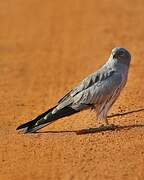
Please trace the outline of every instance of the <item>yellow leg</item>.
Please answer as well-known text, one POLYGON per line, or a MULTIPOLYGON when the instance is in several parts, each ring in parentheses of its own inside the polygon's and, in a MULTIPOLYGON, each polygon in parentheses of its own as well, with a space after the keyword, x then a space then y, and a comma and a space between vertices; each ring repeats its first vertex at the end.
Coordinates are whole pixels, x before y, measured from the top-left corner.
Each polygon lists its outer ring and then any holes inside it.
POLYGON ((109 125, 108 119, 106 117, 105 121, 106 125, 109 125))

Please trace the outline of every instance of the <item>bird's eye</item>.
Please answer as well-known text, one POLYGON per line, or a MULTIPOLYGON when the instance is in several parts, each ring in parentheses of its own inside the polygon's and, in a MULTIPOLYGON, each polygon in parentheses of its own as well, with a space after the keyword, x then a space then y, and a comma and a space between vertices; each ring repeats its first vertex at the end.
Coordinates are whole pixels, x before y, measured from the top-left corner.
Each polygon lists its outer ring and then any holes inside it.
POLYGON ((120 56, 124 56, 124 52, 122 51, 121 51, 117 54, 120 56))

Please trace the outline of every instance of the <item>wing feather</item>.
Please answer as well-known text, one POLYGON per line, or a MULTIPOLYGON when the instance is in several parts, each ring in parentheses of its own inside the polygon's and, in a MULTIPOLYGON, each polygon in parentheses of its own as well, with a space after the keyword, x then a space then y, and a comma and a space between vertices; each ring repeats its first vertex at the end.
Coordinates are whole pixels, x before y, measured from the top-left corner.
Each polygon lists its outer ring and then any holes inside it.
POLYGON ((112 71, 108 71, 110 72, 106 74, 107 73, 101 73, 98 71, 90 75, 82 81, 81 82, 80 84, 66 94, 63 98, 58 101, 58 104, 60 104, 71 99, 72 98, 83 91, 91 87, 95 84, 100 82, 110 77, 114 72, 114 70, 110 70, 112 71))
POLYGON ((82 107, 79 105, 92 104, 90 105, 95 104, 100 105, 105 101, 106 101, 111 97, 112 97, 115 91, 119 90, 123 83, 121 74, 118 74, 116 73, 112 76, 107 77, 109 78, 102 80, 104 81, 98 81, 100 82, 96 83, 92 86, 86 89, 82 92, 78 94, 74 97, 74 102, 72 106, 73 107, 76 109, 78 109, 82 107))

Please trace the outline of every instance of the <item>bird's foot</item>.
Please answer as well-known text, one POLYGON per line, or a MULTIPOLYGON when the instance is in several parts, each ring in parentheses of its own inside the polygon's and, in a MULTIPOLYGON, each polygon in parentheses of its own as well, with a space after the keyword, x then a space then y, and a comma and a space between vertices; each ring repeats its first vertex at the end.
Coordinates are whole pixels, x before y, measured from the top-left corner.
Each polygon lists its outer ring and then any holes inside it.
POLYGON ((102 131, 113 130, 117 129, 117 126, 113 124, 109 124, 105 125, 103 124, 98 128, 102 131))
POLYGON ((118 126, 117 126, 113 124, 109 124, 107 125, 102 125, 96 128, 92 128, 79 130, 76 134, 80 135, 83 134, 93 133, 97 133, 105 131, 107 131, 112 130, 110 131, 115 130, 116 130, 118 126))

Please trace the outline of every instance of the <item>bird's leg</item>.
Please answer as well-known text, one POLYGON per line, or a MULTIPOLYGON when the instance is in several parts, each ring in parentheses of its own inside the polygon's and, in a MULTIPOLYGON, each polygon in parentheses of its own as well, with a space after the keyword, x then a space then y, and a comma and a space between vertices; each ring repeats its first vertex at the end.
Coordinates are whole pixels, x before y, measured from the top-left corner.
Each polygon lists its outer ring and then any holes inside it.
POLYGON ((101 131, 111 130, 115 130, 116 128, 117 127, 113 124, 109 124, 109 123, 107 118, 103 119, 105 120, 105 124, 103 124, 99 127, 101 131))
MULTIPOLYGON (((107 113, 104 113, 103 116, 97 116, 96 117, 96 119, 102 121, 100 120, 104 120, 104 124, 100 125, 97 129, 100 131, 112 130, 116 129, 116 126, 113 124, 109 124, 108 118, 107 117, 107 113)), ((97 114, 97 110, 96 112, 96 116, 97 114)), ((96 109, 94 106, 95 111, 96 109)))
POLYGON ((108 127, 109 123, 107 117, 105 120, 105 123, 108 127))

